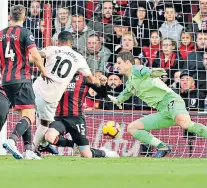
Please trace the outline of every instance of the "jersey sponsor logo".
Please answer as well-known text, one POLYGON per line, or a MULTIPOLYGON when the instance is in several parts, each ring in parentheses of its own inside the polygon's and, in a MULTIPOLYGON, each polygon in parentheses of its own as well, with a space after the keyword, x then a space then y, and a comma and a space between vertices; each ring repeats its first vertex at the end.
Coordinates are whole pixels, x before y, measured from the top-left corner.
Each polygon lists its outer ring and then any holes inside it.
POLYGON ((76 81, 80 80, 80 76, 78 74, 75 78, 76 81))
POLYGON ((30 35, 29 38, 31 41, 35 41, 35 39, 33 35, 30 35))

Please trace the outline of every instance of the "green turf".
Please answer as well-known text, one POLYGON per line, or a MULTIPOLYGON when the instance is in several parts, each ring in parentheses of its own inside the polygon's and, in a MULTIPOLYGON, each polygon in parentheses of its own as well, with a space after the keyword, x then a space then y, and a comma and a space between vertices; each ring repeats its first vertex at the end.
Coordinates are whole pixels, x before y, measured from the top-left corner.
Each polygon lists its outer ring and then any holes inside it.
POLYGON ((207 188, 207 159, 170 159, 132 158, 108 159, 89 159, 65 157, 48 157, 41 161, 36 161, 16 160, 10 157, 0 157, 0 188, 42 188, 40 187, 49 188, 117 188, 192 188, 207 188))

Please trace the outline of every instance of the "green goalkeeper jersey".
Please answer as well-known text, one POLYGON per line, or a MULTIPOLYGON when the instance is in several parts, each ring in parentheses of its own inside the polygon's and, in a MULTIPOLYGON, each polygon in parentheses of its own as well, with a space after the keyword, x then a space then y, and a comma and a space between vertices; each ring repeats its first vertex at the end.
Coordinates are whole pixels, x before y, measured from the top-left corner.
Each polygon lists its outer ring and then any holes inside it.
POLYGON ((138 97, 145 102, 151 107, 156 108, 159 102, 163 100, 164 96, 169 93, 174 93, 164 82, 159 79, 161 78, 152 78, 151 75, 151 70, 147 67, 140 65, 134 65, 133 64, 131 73, 126 83, 126 88, 122 91, 118 97, 118 103, 121 104, 128 99, 133 95, 137 96, 138 97))

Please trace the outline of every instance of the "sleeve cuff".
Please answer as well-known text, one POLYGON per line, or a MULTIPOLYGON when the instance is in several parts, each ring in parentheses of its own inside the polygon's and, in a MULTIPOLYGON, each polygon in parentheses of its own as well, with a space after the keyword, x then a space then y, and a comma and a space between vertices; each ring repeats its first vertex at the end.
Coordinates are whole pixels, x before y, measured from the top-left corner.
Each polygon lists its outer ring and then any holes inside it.
POLYGON ((37 44, 32 44, 28 46, 27 47, 28 51, 29 50, 37 46, 35 45, 37 44))

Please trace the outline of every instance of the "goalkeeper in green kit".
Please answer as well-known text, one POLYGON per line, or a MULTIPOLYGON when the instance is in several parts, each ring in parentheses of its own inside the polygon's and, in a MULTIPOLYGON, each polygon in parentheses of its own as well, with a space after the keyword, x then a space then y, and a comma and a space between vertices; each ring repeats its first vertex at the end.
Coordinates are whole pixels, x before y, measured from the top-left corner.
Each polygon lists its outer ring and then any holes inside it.
POLYGON ((128 133, 132 135, 136 139, 150 145, 157 147, 157 151, 154 157, 159 158, 163 157, 171 152, 171 147, 166 144, 152 135, 147 131, 164 128, 167 128, 176 124, 190 132, 195 133, 204 138, 207 138, 207 127, 201 124, 192 121, 188 112, 186 109, 185 104, 182 98, 169 88, 161 81, 159 77, 166 74, 165 70, 161 68, 150 69, 144 66, 140 65, 135 65, 135 61, 133 55, 129 52, 122 52, 117 55, 117 61, 115 65, 119 73, 124 75, 128 77, 126 84, 126 88, 122 91, 118 97, 114 97, 109 95, 110 100, 120 108, 122 108, 121 104, 128 99, 133 95, 135 95, 145 102, 151 107, 156 108, 158 112, 153 114, 148 115, 141 118, 130 123, 127 128, 128 133))

